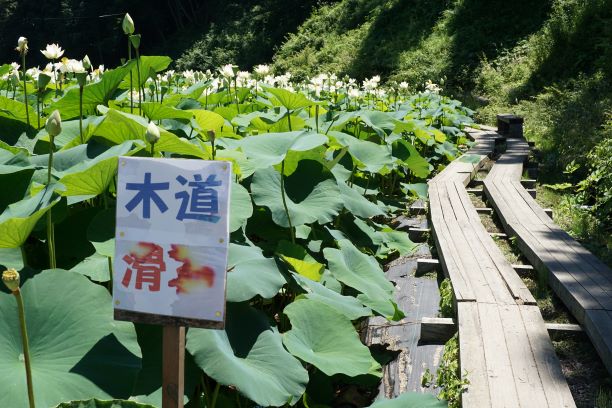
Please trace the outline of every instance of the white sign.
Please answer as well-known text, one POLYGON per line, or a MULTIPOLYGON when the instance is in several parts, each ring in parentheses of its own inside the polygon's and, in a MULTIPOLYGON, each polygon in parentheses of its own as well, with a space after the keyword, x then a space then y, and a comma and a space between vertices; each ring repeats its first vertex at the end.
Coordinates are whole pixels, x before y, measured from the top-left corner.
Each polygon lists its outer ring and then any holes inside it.
POLYGON ((224 323, 227 257, 229 232, 229 198, 232 170, 230 162, 180 159, 163 159, 120 157, 117 188, 116 243, 113 277, 113 296, 116 318, 123 320, 184 323, 183 325, 222 328, 224 323))

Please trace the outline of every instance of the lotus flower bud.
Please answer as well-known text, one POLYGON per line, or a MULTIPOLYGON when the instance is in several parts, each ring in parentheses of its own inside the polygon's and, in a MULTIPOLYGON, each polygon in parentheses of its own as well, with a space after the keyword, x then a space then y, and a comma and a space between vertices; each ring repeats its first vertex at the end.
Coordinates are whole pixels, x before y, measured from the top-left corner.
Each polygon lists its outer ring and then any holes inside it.
POLYGON ((153 145, 153 144, 157 143, 160 138, 160 131, 158 127, 152 122, 150 122, 148 126, 145 134, 145 138, 147 142, 153 145))
POLYGON ((214 130, 208 130, 207 133, 208 136, 210 141, 214 143, 216 135, 216 134, 214 130))
POLYGON ((122 27, 124 34, 129 35, 134 33, 135 28, 134 23, 131 17, 128 13, 126 13, 123 19, 122 23, 122 27))
POLYGON ((40 90, 44 90, 52 79, 51 76, 41 72, 38 77, 37 83, 39 91, 40 90))
POLYGON ((139 34, 137 35, 130 35, 130 37, 129 37, 132 44, 135 49, 139 49, 141 39, 141 35, 139 34))
POLYGON ((2 274, 2 280, 7 287, 11 292, 15 292, 19 290, 20 280, 20 276, 18 272, 14 269, 10 268, 11 269, 5 270, 2 274))
POLYGON ((61 118, 59 110, 54 110, 47 120, 45 124, 45 128, 48 134, 53 138, 61 133, 62 128, 61 127, 61 118))
POLYGON ((90 70, 92 66, 91 62, 88 56, 89 55, 85 55, 85 56, 82 61, 83 66, 86 70, 90 70))
POLYGON ((89 75, 85 72, 78 72, 74 74, 80 87, 84 87, 86 83, 87 75, 89 75))
POLYGON ((28 41, 26 37, 19 37, 18 42, 18 46, 14 49, 17 51, 22 54, 27 53, 28 49, 28 41))

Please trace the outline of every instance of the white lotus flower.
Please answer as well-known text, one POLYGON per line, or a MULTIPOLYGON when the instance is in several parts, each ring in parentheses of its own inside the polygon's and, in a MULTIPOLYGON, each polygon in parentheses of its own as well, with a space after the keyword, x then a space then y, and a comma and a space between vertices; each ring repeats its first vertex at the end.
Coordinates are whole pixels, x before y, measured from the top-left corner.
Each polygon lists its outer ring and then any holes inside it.
POLYGON ((219 68, 219 72, 222 73, 220 74, 226 78, 232 78, 235 76, 234 71, 233 65, 229 64, 228 64, 219 68))
POLYGON ((358 89, 354 88, 350 88, 348 91, 348 96, 352 98, 358 98, 360 95, 360 93, 358 89))
POLYGON ((150 122, 148 126, 145 135, 145 140, 151 144, 155 144, 160 138, 160 131, 158 127, 156 126, 154 122, 150 122))
POLYGON ((61 125, 62 123, 60 112, 58 110, 54 110, 47 120, 45 126, 47 132, 52 138, 60 134, 62 129, 61 125))
POLYGON ((64 54, 64 50, 57 44, 53 43, 54 44, 47 44, 46 48, 45 50, 41 50, 41 52, 47 59, 51 60, 55 60, 60 58, 64 54))
POLYGON ((195 74, 193 70, 187 70, 183 72, 183 76, 187 82, 191 83, 195 82, 195 74))
POLYGON ((399 84, 399 88, 404 90, 408 89, 409 86, 407 82, 403 81, 399 84))
POLYGON ((14 49, 17 51, 23 54, 23 53, 27 53, 28 49, 28 41, 26 37, 19 37, 18 42, 18 46, 14 49))
POLYGON ((132 18, 131 17, 128 13, 126 13, 122 21, 122 27, 124 34, 129 35, 134 33, 135 29, 134 23, 132 18))
POLYGON ((264 77, 270 73, 270 68, 268 65, 262 64, 260 64, 254 67, 254 72, 258 75, 262 77, 264 77))

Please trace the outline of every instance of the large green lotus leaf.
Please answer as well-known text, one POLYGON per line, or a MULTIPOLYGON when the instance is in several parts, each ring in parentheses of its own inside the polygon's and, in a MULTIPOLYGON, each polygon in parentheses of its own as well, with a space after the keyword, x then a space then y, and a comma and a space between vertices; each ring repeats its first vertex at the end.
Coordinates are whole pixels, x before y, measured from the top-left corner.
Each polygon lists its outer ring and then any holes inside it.
POLYGON ((266 315, 244 303, 227 303, 226 330, 208 330, 191 328, 187 335, 187 349, 193 356, 197 364, 211 377, 222 385, 230 385, 257 404, 264 406, 281 406, 287 403, 295 403, 304 392, 308 379, 308 374, 300 362, 283 348, 281 337, 276 328, 270 326, 266 315))
POLYGON ((195 121, 199 127, 205 134, 209 130, 219 131, 225 124, 225 120, 222 116, 217 113, 211 111, 200 109, 194 109, 189 111, 194 115, 195 121))
POLYGON ((407 392, 391 400, 383 399, 372 404, 369 408, 448 408, 448 405, 446 401, 438 400, 434 395, 414 392, 407 392))
POLYGON ((216 151, 216 160, 224 160, 231 161, 233 165, 232 168, 235 174, 239 175, 240 179, 246 178, 250 176, 254 173, 255 169, 254 165, 255 163, 247 159, 246 155, 242 152, 238 150, 234 150, 229 148, 225 148, 216 151))
POLYGON ((329 261, 329 269, 334 278, 362 293, 356 297, 367 306, 389 319, 398 320, 402 318, 403 314, 397 307, 393 299, 394 287, 392 283, 387 280, 377 261, 372 257, 360 252, 349 240, 343 239, 338 241, 339 249, 327 248, 323 250, 325 258, 329 261))
POLYGON ((156 102, 143 102, 141 106, 143 113, 149 120, 176 119, 183 119, 190 120, 193 116, 191 112, 174 108, 170 106, 156 102))
POLYGON ((351 296, 345 296, 335 291, 328 288, 322 284, 294 273, 293 277, 306 293, 301 296, 324 303, 345 316, 350 320, 355 320, 361 317, 368 316, 372 314, 371 310, 363 305, 359 300, 351 296))
POLYGON ((356 162, 356 165, 360 168, 375 173, 379 172, 384 167, 392 167, 395 162, 391 154, 391 148, 387 145, 379 145, 375 143, 358 139, 355 137, 345 133, 335 131, 331 131, 327 134, 334 139, 340 146, 347 147, 350 154, 356 162))
MULTIPOLYGON (((53 406, 63 401, 90 398, 128 398, 140 366, 140 349, 137 343, 133 324, 113 321, 112 300, 106 289, 89 281, 86 277, 73 272, 56 269, 42 272, 26 282, 22 289, 31 356, 32 372, 36 405, 42 407, 53 406)), ((0 298, 0 308, 4 317, 0 320, 0 376, 3 380, 0 395, 0 407, 26 407, 28 402, 17 306, 14 296, 1 293, 0 298)))
POLYGON ((95 253, 82 261, 69 270, 86 276, 87 276, 92 280, 96 282, 108 282, 110 279, 110 265, 109 258, 98 253, 95 253))
POLYGON ((372 357, 368 348, 362 344, 352 322, 345 316, 326 304, 316 300, 308 299, 301 299, 295 301, 285 308, 283 313, 287 315, 291 322, 291 330, 283 334, 283 342, 290 353, 308 363, 312 364, 329 376, 336 374, 344 374, 350 376, 369 374, 381 376, 381 367, 372 357))
MULTIPOLYGON (((285 112, 263 111, 257 111, 239 114, 236 113, 235 106, 233 110, 235 114, 230 119, 233 125, 243 128, 255 127, 256 129, 265 130, 269 129, 272 125, 282 119, 286 114, 285 112)), ((214 112, 218 112, 218 107, 214 112)), ((229 107, 225 108, 229 110, 229 107)), ((229 115, 229 112, 225 113, 229 115)))
POLYGON ((228 260, 227 289, 227 300, 230 302, 240 302, 249 300, 258 295, 266 299, 274 297, 286 282, 277 265, 276 261, 272 258, 263 257, 262 250, 257 247, 239 245, 231 243, 229 247, 228 260))
POLYGON ((303 95, 299 93, 292 92, 284 89, 279 88, 265 87, 266 91, 274 96, 276 102, 290 111, 314 105, 316 102, 310 100, 303 95))
POLYGON ((423 178, 427 177, 430 173, 430 164, 422 157, 414 146, 406 140, 401 139, 393 143, 393 156, 397 158, 401 161, 402 165, 409 169, 416 177, 423 178))
POLYGON ((114 208, 109 208, 101 211, 92 219, 87 229, 87 240, 89 240, 96 249, 97 254, 101 255, 108 258, 114 258, 115 250, 115 227, 116 221, 114 208))
POLYGON ((6 186, 0 195, 0 212, 4 211, 7 206, 24 198, 29 187, 34 170, 34 166, 22 167, 24 166, 6 165, 0 164, 0 186, 6 186))
POLYGON ((435 149, 436 153, 440 154, 445 156, 447 160, 451 161, 455 159, 460 153, 458 149, 457 149, 455 145, 447 141, 444 141, 446 142, 436 145, 435 149))
MULTIPOLYGON (((110 147, 94 142, 64 150, 54 155, 54 174, 65 187, 61 194, 65 196, 98 195, 105 191, 116 173, 119 156, 128 154, 134 146, 131 140, 118 145, 110 147)), ((32 158, 32 162, 39 165, 44 165, 48 160, 48 155, 40 155, 32 158)))
MULTIPOLYGON (((106 113, 105 117, 94 131, 94 135, 102 137, 116 144, 120 144, 130 140, 138 139, 146 142, 145 135, 148 124, 144 118, 118 111, 110 108, 106 113)), ((208 155, 204 150, 184 139, 180 138, 160 127, 160 139, 155 145, 155 150, 173 153, 207 159, 208 155)))
MULTIPOLYGON (((55 148, 64 149, 66 146, 71 147, 80 143, 80 128, 78 119, 74 119, 72 120, 62 120, 62 130, 60 134, 54 138, 54 144, 55 148)), ((83 119, 82 125, 83 129, 83 140, 88 140, 91 136, 98 123, 103 118, 96 116, 90 116, 83 119)), ((50 143, 50 138, 45 129, 41 129, 36 137, 37 141, 35 151, 41 153, 46 153, 49 151, 50 143)))
POLYGON ((282 162, 289 151, 305 151, 313 149, 326 143, 328 139, 326 136, 312 132, 294 131, 295 132, 273 133, 269 133, 261 135, 248 137, 244 139, 240 142, 240 148, 254 164, 255 168, 266 168, 282 162))
MULTIPOLYGON (((163 339, 163 330, 162 326, 156 325, 136 324, 136 330, 139 344, 142 351, 142 368, 138 375, 131 398, 141 403, 150 404, 157 407, 162 407, 162 381, 163 353, 162 349, 163 339)), ((184 363, 184 401, 186 404, 193 394, 196 384, 200 381, 201 373, 199 369, 195 364, 190 354, 186 353, 184 363)))
POLYGON ((368 218, 379 215, 383 215, 386 213, 377 205, 370 201, 357 191, 349 186, 344 181, 338 181, 338 184, 344 205, 353 215, 364 218, 368 218))
POLYGON ((384 138, 386 134, 391 133, 394 129, 398 121, 389 113, 375 110, 371 111, 359 111, 359 116, 362 121, 369 127, 374 130, 379 137, 384 138))
POLYGON ((400 231, 396 231, 388 227, 383 226, 379 231, 356 217, 353 221, 359 232, 366 235, 371 242, 376 246, 378 246, 377 256, 386 255, 392 251, 397 251, 402 256, 412 254, 417 249, 418 245, 412 242, 406 232, 400 231))
MULTIPOLYGON (((288 151, 286 156, 284 160, 284 175, 287 176, 291 175, 297 168, 301 160, 312 160, 317 161, 325 165, 329 169, 328 163, 325 158, 326 149, 324 145, 308 150, 304 151, 296 151, 292 150, 288 151)), ((277 164, 275 168, 280 171, 282 169, 282 165, 277 164)))
POLYGON ((318 262, 312 257, 304 247, 285 240, 279 242, 277 249, 277 253, 290 267, 295 272, 317 282, 320 280, 325 269, 325 265, 318 262))
POLYGON ((402 187, 405 191, 403 192, 410 192, 414 196, 420 199, 427 200, 428 196, 428 183, 419 183, 411 184, 401 183, 402 187))
POLYGON ((24 266, 23 256, 20 248, 0 248, 0 270, 4 270, 9 268, 13 268, 17 270, 21 270, 24 266))
MULTIPOLYGON (((139 62, 140 80, 140 86, 142 87, 146 82, 150 75, 151 70, 158 72, 165 70, 172 62, 172 58, 165 56, 140 56, 139 62)), ((138 72, 135 58, 129 62, 132 63, 132 81, 134 89, 136 89, 138 82, 138 72)), ((123 89, 129 89, 129 77, 125 77, 122 86, 123 89)))
POLYGON ((39 219, 52 207, 59 201, 61 197, 55 193, 55 184, 43 189, 33 196, 22 200, 8 206, 0 216, 0 248, 11 248, 20 247, 28 237, 39 219))
MULTIPOLYGON (((83 115, 87 116, 96 114, 96 109, 98 105, 106 105, 113 96, 119 85, 135 63, 134 61, 130 61, 124 65, 115 69, 105 71, 100 80, 95 83, 86 85, 83 89, 83 115)), ((79 89, 76 87, 68 90, 64 96, 56 102, 51 104, 45 111, 49 113, 56 109, 60 111, 63 120, 75 118, 79 116, 79 89)))
MULTIPOLYGON (((4 96, 0 96, 0 115, 9 119, 18 121, 27 124, 26 108, 26 104, 6 97, 4 96)), ((36 120, 36 112, 30 107, 29 109, 31 124, 33 124, 36 120)))
MULTIPOLYGON (((285 179, 286 202, 292 225, 297 226, 317 222, 323 224, 331 221, 343 204, 340 195, 338 185, 332 174, 319 163, 311 160, 302 160, 293 174, 285 179)), ((281 189, 281 175, 273 168, 258 169, 254 174, 251 189, 254 201, 258 205, 268 207, 271 211, 274 222, 283 227, 288 227, 289 223, 283 204, 281 189)))
POLYGON ((253 215, 253 208, 251 198, 248 190, 239 183, 233 182, 231 190, 230 211, 230 232, 234 232, 246 224, 246 221, 253 215))
POLYGON ((56 406, 56 408, 156 408, 152 405, 146 404, 142 404, 137 402, 124 400, 107 400, 89 399, 91 400, 72 401, 63 403, 56 406))

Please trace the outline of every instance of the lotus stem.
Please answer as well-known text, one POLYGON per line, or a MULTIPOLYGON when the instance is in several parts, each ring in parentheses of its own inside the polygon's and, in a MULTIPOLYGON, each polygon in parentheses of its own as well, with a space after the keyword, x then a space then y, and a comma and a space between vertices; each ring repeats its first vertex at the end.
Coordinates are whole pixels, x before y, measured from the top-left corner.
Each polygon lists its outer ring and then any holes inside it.
POLYGON ((20 247, 22 256, 22 260, 25 267, 27 264, 27 255, 25 247, 25 244, 22 244, 20 247))
MULTIPOLYGON (((52 213, 50 208, 47 212, 47 240, 49 255, 49 264, 51 269, 56 268, 56 264, 54 242, 54 229, 52 219, 52 213)), ((51 172, 53 161, 54 137, 50 137, 50 145, 48 165, 48 169, 47 188, 49 188, 51 181, 51 172)))
POLYGON ((26 53, 24 50, 21 54, 22 58, 23 81, 24 93, 24 101, 26 109, 26 118, 28 126, 30 126, 29 111, 28 97, 26 83, 27 85, 26 70, 26 64, 25 59, 26 53))
POLYGON ((217 382, 213 393, 211 405, 211 408, 215 408, 216 407, 216 403, 217 401, 220 388, 220 383, 217 382))
POLYGON ((83 131, 82 121, 83 119, 83 93, 84 89, 83 85, 79 85, 79 122, 80 140, 81 144, 84 144, 83 131))
POLYGON ((138 102, 139 109, 139 115, 142 115, 142 103, 144 95, 144 91, 142 97, 141 94, 141 86, 140 65, 140 61, 139 48, 135 48, 136 54, 137 77, 138 85, 138 89, 139 103, 138 102))
POLYGON ((19 285, 20 281, 19 273, 15 269, 10 269, 2 272, 2 280, 14 296, 17 302, 21 336, 25 367, 29 406, 31 408, 35 408, 35 403, 31 367, 30 353, 25 314, 24 304, 19 285))
POLYGON ((237 76, 234 80, 234 84, 235 98, 235 102, 237 110, 237 113, 240 114, 239 105, 238 95, 237 90, 237 76))
POLYGON ((37 95, 37 130, 40 130, 40 94, 40 90, 38 90, 37 95))
POLYGON ((280 176, 281 180, 281 193, 283 206, 286 214, 289 226, 291 239, 292 243, 295 244, 295 234, 290 216, 290 215, 286 201, 284 183, 284 176, 285 160, 283 160, 281 166, 281 172, 280 176))
MULTIPOLYGON (((133 114, 133 74, 131 68, 130 71, 129 78, 130 86, 130 113, 133 114)), ((129 34, 127 38, 128 40, 128 61, 131 60, 131 41, 129 36, 129 34)))

